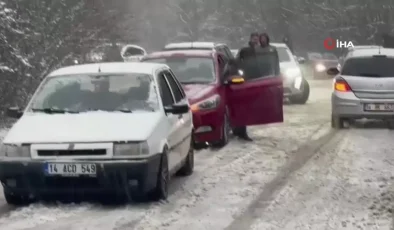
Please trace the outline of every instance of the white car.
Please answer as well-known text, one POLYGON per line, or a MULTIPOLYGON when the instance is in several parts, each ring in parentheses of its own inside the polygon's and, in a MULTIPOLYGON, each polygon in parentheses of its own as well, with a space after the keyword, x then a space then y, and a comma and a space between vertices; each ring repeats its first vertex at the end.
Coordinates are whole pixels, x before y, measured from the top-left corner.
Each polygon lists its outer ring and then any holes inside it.
POLYGON ((304 78, 298 62, 294 57, 294 56, 288 47, 285 43, 269 43, 276 48, 278 53, 280 65, 280 70, 284 78, 283 82, 284 92, 284 97, 288 99, 291 103, 300 104, 305 104, 309 98, 310 89, 309 84, 305 78, 304 78))
POLYGON ((0 152, 0 180, 3 186, 6 201, 11 204, 24 204, 35 198, 39 198, 48 194, 82 194, 99 193, 116 195, 111 197, 141 198, 141 194, 150 199, 165 199, 168 194, 168 184, 172 174, 189 175, 193 173, 194 157, 192 145, 192 116, 184 91, 168 66, 163 64, 143 63, 97 63, 62 68, 50 73, 42 82, 23 112, 17 108, 10 108, 7 115, 19 119, 10 130, 4 139, 0 152))

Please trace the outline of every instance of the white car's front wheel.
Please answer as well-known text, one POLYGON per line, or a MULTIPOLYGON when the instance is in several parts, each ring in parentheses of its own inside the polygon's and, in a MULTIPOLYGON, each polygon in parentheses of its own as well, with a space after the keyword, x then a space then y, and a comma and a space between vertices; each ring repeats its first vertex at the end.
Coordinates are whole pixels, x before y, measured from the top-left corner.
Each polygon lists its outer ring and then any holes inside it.
POLYGON ((18 206, 28 205, 30 202, 28 198, 17 194, 15 194, 10 191, 6 188, 3 188, 4 196, 5 199, 8 204, 18 206))
POLYGON ((303 93, 292 96, 289 97, 289 101, 294 104, 304 104, 308 101, 310 93, 310 86, 307 80, 303 79, 301 87, 303 93))
MULTIPOLYGON (((177 173, 177 175, 182 176, 189 176, 193 173, 194 169, 194 155, 193 138, 192 139, 191 137, 190 145, 187 157, 186 156, 185 162, 183 166, 177 173)), ((193 134, 192 133, 192 138, 193 136, 193 134)))
POLYGON ((165 149, 162 154, 161 161, 159 168, 159 172, 157 176, 157 180, 156 185, 152 192, 151 191, 150 197, 151 199, 156 201, 161 200, 166 200, 168 196, 168 190, 170 177, 169 173, 168 164, 168 151, 169 150, 165 149))

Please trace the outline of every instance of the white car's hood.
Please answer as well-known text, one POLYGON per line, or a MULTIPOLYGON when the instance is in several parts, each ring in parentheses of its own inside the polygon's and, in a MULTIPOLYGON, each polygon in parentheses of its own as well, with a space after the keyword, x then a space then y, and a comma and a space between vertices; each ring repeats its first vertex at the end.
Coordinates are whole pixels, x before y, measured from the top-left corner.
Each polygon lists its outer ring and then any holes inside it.
POLYGON ((42 143, 79 142, 93 142, 146 140, 154 129, 160 118, 161 113, 147 112, 124 113, 118 112, 89 112, 78 114, 46 114, 42 113, 26 114, 11 128, 4 140, 4 143, 42 143))
POLYGON ((280 67, 281 71, 284 71, 291 68, 299 68, 297 64, 293 62, 280 62, 280 67))

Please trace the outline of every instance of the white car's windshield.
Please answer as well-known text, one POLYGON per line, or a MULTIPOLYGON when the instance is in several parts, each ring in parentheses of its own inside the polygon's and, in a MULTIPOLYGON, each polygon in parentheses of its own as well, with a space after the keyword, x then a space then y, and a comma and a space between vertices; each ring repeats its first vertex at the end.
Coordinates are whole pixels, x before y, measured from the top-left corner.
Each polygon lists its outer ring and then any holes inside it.
POLYGON ((324 53, 323 55, 323 59, 328 60, 338 60, 338 59, 334 54, 330 53, 324 53))
POLYGON ((277 48, 278 55, 279 57, 279 61, 282 62, 290 62, 291 60, 289 54, 287 50, 287 48, 277 48))
POLYGON ((308 55, 308 59, 311 60, 319 60, 323 58, 321 54, 319 53, 312 52, 307 54, 308 55))
POLYGON ((212 58, 204 57, 195 57, 178 56, 174 57, 170 57, 145 60, 146 62, 150 62, 167 64, 173 71, 180 82, 184 84, 199 83, 210 83, 215 81, 215 72, 214 63, 212 58))
POLYGON ((156 111, 159 107, 158 98, 156 93, 152 76, 144 74, 130 73, 125 74, 79 75, 71 75, 55 77, 50 77, 46 78, 29 105, 28 111, 37 112, 45 112, 50 113, 99 111, 97 110, 108 111, 133 112, 136 111, 156 111))

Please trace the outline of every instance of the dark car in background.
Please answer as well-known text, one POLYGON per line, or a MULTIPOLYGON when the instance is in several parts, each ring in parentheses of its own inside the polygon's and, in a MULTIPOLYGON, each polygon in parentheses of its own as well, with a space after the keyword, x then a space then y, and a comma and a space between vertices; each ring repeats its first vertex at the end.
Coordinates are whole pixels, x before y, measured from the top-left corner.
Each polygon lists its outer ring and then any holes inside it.
POLYGON ((331 77, 325 72, 329 69, 332 68, 340 68, 339 64, 339 60, 336 55, 327 52, 323 53, 311 52, 312 53, 308 53, 308 64, 312 71, 312 75, 314 79, 322 79, 331 77))

